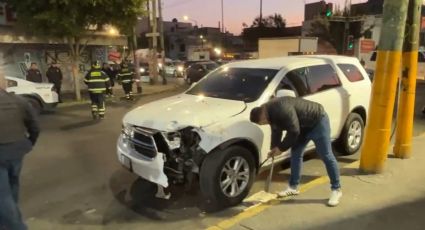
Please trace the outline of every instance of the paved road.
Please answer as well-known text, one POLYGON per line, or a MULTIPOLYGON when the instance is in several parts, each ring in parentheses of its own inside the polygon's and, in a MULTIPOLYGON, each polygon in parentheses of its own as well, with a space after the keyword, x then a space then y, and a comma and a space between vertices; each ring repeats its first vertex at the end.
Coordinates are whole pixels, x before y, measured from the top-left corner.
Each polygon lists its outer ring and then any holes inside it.
MULTIPOLYGON (((116 159, 115 150, 115 144, 121 128, 121 119, 125 113, 136 106, 178 93, 177 91, 143 97, 134 103, 120 102, 114 102, 108 106, 107 119, 102 122, 91 122, 88 106, 84 105, 59 109, 56 113, 43 115, 41 119, 43 132, 35 149, 26 159, 22 175, 22 187, 21 202, 24 215, 31 229, 152 229, 156 228, 165 229, 202 229, 212 225, 219 221, 230 217, 243 209, 244 205, 213 214, 206 214, 202 212, 202 200, 197 190, 187 191, 180 187, 175 186, 171 188, 173 195, 170 201, 153 199, 155 189, 121 167, 116 159)), ((322 163, 314 157, 310 157, 305 161, 303 181, 306 182, 325 174, 322 163)), ((289 172, 287 164, 277 169, 273 180, 272 191, 282 189, 287 182, 289 172)), ((418 110, 415 122, 415 135, 425 132, 425 121, 418 110)), ((252 194, 262 190, 266 176, 268 172, 259 175, 252 189, 252 194)), ((419 85, 418 91, 417 105, 425 105, 425 85, 419 85)), ((358 159, 358 155, 347 157, 338 157, 340 166, 350 163, 358 159)))

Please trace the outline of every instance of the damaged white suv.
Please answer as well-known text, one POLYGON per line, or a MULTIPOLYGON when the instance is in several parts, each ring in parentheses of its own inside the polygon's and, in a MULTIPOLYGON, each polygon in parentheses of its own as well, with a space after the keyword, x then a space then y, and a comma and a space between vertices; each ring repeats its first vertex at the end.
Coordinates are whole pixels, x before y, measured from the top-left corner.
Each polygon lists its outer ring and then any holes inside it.
MULTIPOLYGON (((195 175, 199 176, 200 188, 206 199, 220 207, 238 204, 246 197, 257 173, 261 170, 260 163, 265 160, 270 149, 270 127, 266 126, 261 127, 249 122, 249 116, 251 109, 264 103, 274 97, 287 96, 296 96, 321 103, 329 115, 331 124, 331 136, 343 154, 354 154, 361 146, 371 91, 371 84, 367 74, 356 58, 337 56, 298 56, 237 62, 225 65, 213 71, 183 94, 160 100, 137 108, 127 114, 123 120, 123 128, 117 144, 117 152, 120 163, 134 173, 145 179, 167 188, 170 182, 191 183, 195 175)), ((283 160, 289 157, 288 151, 277 160, 283 160)), ((311 150, 315 145, 309 145, 311 150)))

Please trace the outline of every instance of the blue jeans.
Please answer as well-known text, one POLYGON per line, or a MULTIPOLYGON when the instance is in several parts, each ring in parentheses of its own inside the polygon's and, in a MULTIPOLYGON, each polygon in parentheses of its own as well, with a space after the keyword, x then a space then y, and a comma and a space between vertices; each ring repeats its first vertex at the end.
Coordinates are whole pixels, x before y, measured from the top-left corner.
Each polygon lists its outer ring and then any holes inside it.
POLYGON ((298 187, 300 183, 301 176, 301 172, 303 160, 303 154, 306 147, 309 141, 313 141, 316 147, 316 151, 324 163, 331 183, 331 189, 334 190, 340 189, 341 185, 340 184, 338 164, 332 150, 330 135, 330 124, 328 115, 324 115, 320 122, 310 131, 302 136, 300 136, 298 141, 291 149, 291 175, 289 185, 294 188, 298 187))
POLYGON ((22 159, 17 159, 15 160, 0 160, 0 230, 23 230, 27 229, 27 228, 22 219, 20 211, 18 206, 19 184, 19 177, 22 166, 22 159))

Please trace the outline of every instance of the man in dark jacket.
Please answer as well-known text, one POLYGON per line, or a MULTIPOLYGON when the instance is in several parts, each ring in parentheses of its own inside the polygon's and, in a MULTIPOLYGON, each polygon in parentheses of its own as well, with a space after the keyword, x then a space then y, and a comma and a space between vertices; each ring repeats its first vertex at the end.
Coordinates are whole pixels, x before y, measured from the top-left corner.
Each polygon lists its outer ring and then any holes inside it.
POLYGON ((37 83, 42 83, 42 75, 39 69, 38 68, 36 63, 31 63, 30 69, 27 72, 26 80, 37 83))
POLYGON ((272 132, 271 150, 268 157, 277 156, 291 148, 291 175, 288 189, 278 193, 278 197, 285 197, 299 194, 299 188, 303 158, 304 151, 309 141, 313 141, 316 147, 316 151, 325 164, 331 183, 331 195, 327 205, 332 206, 337 206, 342 195, 339 177, 339 172, 337 162, 332 151, 329 118, 322 105, 299 98, 286 97, 276 98, 265 104, 252 110, 250 117, 251 122, 261 125, 270 124, 272 132), (286 135, 282 142, 282 131, 286 131, 286 135))
POLYGON ((96 118, 104 119, 105 114, 106 110, 105 105, 105 100, 104 96, 106 92, 110 87, 110 81, 108 76, 101 70, 100 61, 96 61, 92 63, 92 68, 86 75, 84 81, 87 84, 92 106, 92 113, 93 119, 98 119, 96 118))
POLYGON ((50 67, 48 69, 46 73, 46 77, 48 78, 49 83, 55 84, 54 85, 59 98, 59 102, 61 102, 60 91, 61 93, 61 86, 63 78, 63 76, 61 70, 57 64, 58 63, 52 63, 50 67))
POLYGON ((24 156, 31 151, 33 145, 35 144, 39 134, 39 128, 35 114, 29 104, 23 99, 16 95, 7 93, 4 89, 6 88, 5 82, 0 72, 0 229, 15 230, 23 230, 27 229, 22 219, 18 205, 19 185, 19 178, 24 156))

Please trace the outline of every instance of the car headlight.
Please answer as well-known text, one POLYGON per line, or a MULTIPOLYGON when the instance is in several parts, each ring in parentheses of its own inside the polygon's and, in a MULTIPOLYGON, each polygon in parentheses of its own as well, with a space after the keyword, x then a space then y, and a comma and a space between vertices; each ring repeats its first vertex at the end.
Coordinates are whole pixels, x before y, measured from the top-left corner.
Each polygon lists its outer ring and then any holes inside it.
POLYGON ((146 72, 145 68, 141 68, 139 69, 140 73, 142 73, 146 72))
POLYGON ((122 134, 127 138, 129 138, 133 137, 134 133, 134 129, 133 126, 132 126, 128 124, 124 123, 122 126, 122 134))
POLYGON ((173 133, 163 133, 163 134, 168 145, 171 150, 172 150, 180 148, 181 144, 181 134, 177 132, 173 133))
POLYGON ((178 66, 177 69, 179 72, 183 72, 184 70, 185 69, 181 66, 178 66))

